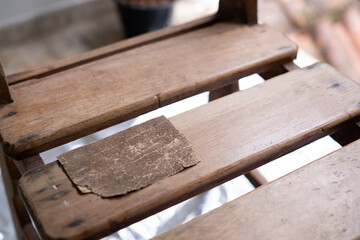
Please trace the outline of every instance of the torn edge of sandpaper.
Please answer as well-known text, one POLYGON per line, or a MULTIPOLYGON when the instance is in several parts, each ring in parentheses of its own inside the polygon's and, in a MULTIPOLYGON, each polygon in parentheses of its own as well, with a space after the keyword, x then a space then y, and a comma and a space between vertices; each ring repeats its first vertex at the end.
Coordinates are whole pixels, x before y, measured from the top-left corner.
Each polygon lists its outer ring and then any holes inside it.
POLYGON ((162 116, 138 125, 132 127, 108 137, 83 146, 58 156, 59 161, 68 176, 81 192, 86 193, 92 192, 103 197, 111 197, 123 195, 129 192, 141 189, 165 178, 173 175, 187 168, 197 164, 199 160, 189 140, 179 131, 178 131, 168 119, 162 116))

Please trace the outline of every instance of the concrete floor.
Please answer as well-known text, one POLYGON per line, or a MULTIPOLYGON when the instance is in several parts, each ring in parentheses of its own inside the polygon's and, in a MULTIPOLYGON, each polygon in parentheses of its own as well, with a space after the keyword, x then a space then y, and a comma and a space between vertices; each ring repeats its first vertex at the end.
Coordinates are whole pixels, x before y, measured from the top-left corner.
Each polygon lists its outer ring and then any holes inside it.
MULTIPOLYGON (((49 63, 119 40, 123 38, 122 27, 110 0, 103 0, 101 7, 94 12, 100 15, 95 25, 91 20, 91 14, 86 15, 83 11, 84 19, 71 15, 85 10, 78 9, 69 15, 74 21, 68 26, 65 20, 57 20, 60 27, 53 31, 46 32, 47 27, 40 27, 39 33, 26 38, 26 34, 16 38, 16 31, 6 30, 13 34, 11 41, 0 36, 0 56, 7 74, 22 71, 42 64, 49 63), (103 26, 108 26, 105 30, 103 26)), ((209 211, 254 189, 247 179, 241 176, 209 191, 148 218, 118 232, 108 237, 107 239, 148 239, 179 224, 185 222, 198 215, 209 211)), ((203 93, 149 113, 132 120, 117 125, 40 154, 46 162, 54 161, 58 155, 92 141, 102 138, 131 126, 161 115, 169 117, 207 103, 208 93, 203 93)), ((341 147, 328 136, 270 163, 258 169, 268 181, 272 181, 310 162, 341 147)), ((216 11, 217 0, 183 0, 176 2, 172 24, 179 24, 210 13, 216 11)), ((0 239, 16 239, 13 228, 2 181, 0 181, 0 239)), ((242 90, 263 82, 260 76, 253 75, 240 80, 240 86, 242 90)), ((316 60, 300 51, 297 64, 302 67, 309 65, 316 60)), ((94 0, 92 4, 96 4, 94 0)))

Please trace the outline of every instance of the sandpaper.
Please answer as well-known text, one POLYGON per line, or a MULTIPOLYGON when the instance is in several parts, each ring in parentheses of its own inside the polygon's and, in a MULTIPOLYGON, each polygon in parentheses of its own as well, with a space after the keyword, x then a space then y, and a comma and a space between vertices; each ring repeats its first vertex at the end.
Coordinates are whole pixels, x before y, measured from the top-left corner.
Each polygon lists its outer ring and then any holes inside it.
POLYGON ((140 189, 181 171, 186 168, 197 164, 199 160, 195 153, 193 148, 190 143, 183 134, 176 129, 169 120, 164 117, 159 117, 110 136, 78 148, 58 156, 58 159, 66 173, 79 190, 84 193, 92 192, 103 197, 112 197, 122 195, 140 189))

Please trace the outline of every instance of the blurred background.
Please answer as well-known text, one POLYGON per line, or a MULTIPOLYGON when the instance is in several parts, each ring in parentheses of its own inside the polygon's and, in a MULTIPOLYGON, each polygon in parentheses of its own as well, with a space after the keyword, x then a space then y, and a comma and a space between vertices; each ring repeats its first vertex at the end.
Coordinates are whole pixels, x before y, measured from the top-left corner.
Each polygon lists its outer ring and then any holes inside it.
MULTIPOLYGON (((0 0, 0 58, 7 75, 24 71, 69 57, 122 40, 129 35, 127 27, 118 11, 119 4, 126 4, 128 0, 58 0, 0 0)), ((300 49, 296 63, 302 67, 319 60, 327 62, 352 79, 360 83, 360 12, 359 0, 259 0, 259 21, 277 29, 299 45, 300 49)), ((242 176, 120 231, 108 237, 108 239, 147 239, 219 206, 254 189, 247 179, 242 176)), ((169 117, 207 103, 209 93, 204 93, 165 107, 51 150, 40 154, 46 162, 53 161, 60 154, 87 143, 104 137, 160 115, 169 117)), ((339 148, 338 144, 328 136, 268 164, 258 169, 268 181, 274 180, 306 164, 339 148)), ((216 12, 219 0, 171 0, 172 12, 168 22, 171 25, 181 24, 216 12)), ((3 184, 0 179, 0 239, 16 239, 7 205, 3 184)), ((242 90, 265 81, 257 74, 239 80, 240 88, 242 90)), ((161 5, 170 0, 156 1, 161 5)))
MULTIPOLYGON (((115 1, 108 0, 0 0, 0 55, 6 74, 10 74, 30 69, 41 65, 46 64, 121 40, 125 37, 124 26, 117 12, 115 1)), ((328 62, 352 79, 360 82, 360 29, 358 25, 360 21, 360 12, 359 1, 353 0, 259 0, 259 17, 261 22, 273 26, 299 45, 301 49, 320 60, 328 62)), ((180 24, 216 12, 218 0, 175 0, 173 4, 173 13, 169 20, 170 25, 180 24)), ((167 0, 159 1, 159 5, 167 0)), ((117 0, 121 2, 132 0, 117 0)))

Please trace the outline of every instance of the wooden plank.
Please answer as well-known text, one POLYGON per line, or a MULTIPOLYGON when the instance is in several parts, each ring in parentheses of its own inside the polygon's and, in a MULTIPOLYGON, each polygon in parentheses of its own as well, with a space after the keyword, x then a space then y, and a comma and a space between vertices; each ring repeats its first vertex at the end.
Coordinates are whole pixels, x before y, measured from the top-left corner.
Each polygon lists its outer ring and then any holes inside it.
POLYGON ((169 231, 155 238, 156 240, 165 239, 284 239, 337 239, 358 239, 360 235, 360 189, 358 185, 360 180, 360 140, 354 143, 285 176, 276 181, 259 188, 248 194, 224 205, 183 225, 169 231))
MULTIPOLYGON (((204 27, 208 26, 218 21, 219 15, 214 15, 208 16, 180 25, 172 26, 159 30, 144 34, 112 44, 66 59, 57 62, 53 64, 47 65, 31 70, 14 74, 8 76, 8 83, 11 85, 21 82, 37 78, 42 78, 77 66, 104 58, 118 53, 149 44, 195 30, 204 27)), ((251 14, 245 16, 254 24, 257 23, 257 12, 256 7, 257 1, 246 1, 246 5, 251 14)), ((244 23, 249 22, 246 19, 244 23)))
POLYGON ((2 66, 1 61, 0 62, 0 104, 5 104, 10 103, 13 101, 10 93, 6 77, 2 66))
MULTIPOLYGON (((239 91, 239 85, 237 81, 236 82, 230 85, 211 91, 209 95, 209 101, 212 101, 232 93, 239 91)), ((260 186, 266 183, 267 182, 265 178, 255 169, 245 174, 245 176, 251 183, 255 188, 260 186)), ((287 71, 285 69, 284 71, 282 66, 275 68, 276 70, 271 69, 270 71, 264 72, 261 76, 266 79, 266 77, 270 78, 270 76, 273 77, 281 74, 287 71)))
POLYGON ((15 158, 20 158, 32 155, 58 145, 139 115, 156 108, 203 91, 219 88, 247 74, 265 70, 277 64, 281 64, 288 61, 296 56, 296 46, 276 31, 262 25, 252 27, 239 25, 235 23, 219 23, 212 26, 131 50, 49 76, 45 78, 27 81, 10 86, 15 102, 0 108, 0 123, 1 135, 5 144, 7 153, 15 158))
POLYGON ((57 73, 66 70, 91 62, 117 54, 126 51, 142 46, 183 34, 200 28, 208 26, 216 22, 216 16, 212 15, 180 25, 173 26, 141 35, 112 44, 90 51, 75 56, 67 59, 61 60, 55 63, 27 71, 18 73, 8 76, 8 83, 11 85, 21 82, 38 78, 43 78, 57 73))
POLYGON ((220 0, 219 5, 218 16, 222 19, 231 20, 252 25, 258 23, 257 4, 258 0, 220 0))
POLYGON ((231 94, 203 106, 171 118, 170 121, 189 139, 201 161, 195 166, 145 188, 118 198, 103 199, 93 194, 80 195, 57 162, 32 170, 23 176, 20 183, 20 190, 38 228, 44 237, 53 238, 85 238, 91 236, 100 237, 133 223, 239 175, 243 174, 269 161, 303 145, 309 139, 316 139, 325 134, 336 125, 360 115, 360 86, 339 74, 326 64, 318 64, 307 68, 290 72, 245 91, 231 94))

